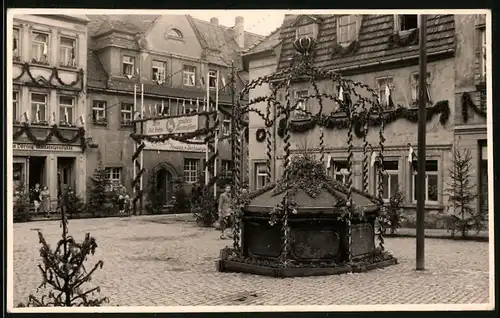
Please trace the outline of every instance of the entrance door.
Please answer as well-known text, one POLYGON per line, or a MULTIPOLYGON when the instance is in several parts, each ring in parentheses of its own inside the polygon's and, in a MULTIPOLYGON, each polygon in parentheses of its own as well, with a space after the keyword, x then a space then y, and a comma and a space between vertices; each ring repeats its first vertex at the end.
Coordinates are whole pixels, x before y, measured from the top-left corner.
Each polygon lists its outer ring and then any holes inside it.
POLYGON ((14 162, 13 165, 13 183, 14 191, 20 191, 20 187, 24 187, 26 186, 25 181, 25 163, 23 162, 14 162))
POLYGON ((74 187, 74 174, 75 160, 77 159, 70 157, 58 157, 57 159, 58 169, 58 173, 60 173, 61 178, 61 190, 65 191, 68 187, 74 187))
POLYGON ((29 174, 28 185, 29 189, 34 188, 37 183, 42 187, 47 186, 45 183, 45 179, 46 157, 39 157, 31 156, 29 159, 29 174))
POLYGON ((157 190, 160 195, 161 200, 161 204, 164 206, 168 204, 172 199, 173 193, 172 174, 166 169, 160 169, 157 173, 156 179, 157 181, 157 190))

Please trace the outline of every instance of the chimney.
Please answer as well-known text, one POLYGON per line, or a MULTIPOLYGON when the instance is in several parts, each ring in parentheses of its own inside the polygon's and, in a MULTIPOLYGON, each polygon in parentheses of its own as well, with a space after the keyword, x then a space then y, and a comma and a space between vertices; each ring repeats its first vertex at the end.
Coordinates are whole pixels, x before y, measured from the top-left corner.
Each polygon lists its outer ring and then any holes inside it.
POLYGON ((219 23, 218 18, 214 17, 210 19, 210 23, 216 25, 220 24, 219 23))
POLYGON ((244 18, 240 16, 239 16, 235 18, 234 34, 235 38, 235 39, 241 49, 245 48, 244 47, 244 18))

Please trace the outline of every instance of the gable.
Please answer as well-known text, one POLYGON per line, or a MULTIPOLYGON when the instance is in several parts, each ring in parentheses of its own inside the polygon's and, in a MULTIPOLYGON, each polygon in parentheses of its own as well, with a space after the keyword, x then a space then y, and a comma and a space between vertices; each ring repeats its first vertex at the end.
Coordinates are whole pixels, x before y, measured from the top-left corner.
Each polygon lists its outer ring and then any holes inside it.
POLYGON ((157 52, 164 52, 197 58, 201 57, 203 50, 201 45, 193 29, 187 19, 185 15, 163 15, 157 19, 150 29, 146 32, 143 45, 149 50, 157 52), (174 36, 179 33, 181 37, 174 36))

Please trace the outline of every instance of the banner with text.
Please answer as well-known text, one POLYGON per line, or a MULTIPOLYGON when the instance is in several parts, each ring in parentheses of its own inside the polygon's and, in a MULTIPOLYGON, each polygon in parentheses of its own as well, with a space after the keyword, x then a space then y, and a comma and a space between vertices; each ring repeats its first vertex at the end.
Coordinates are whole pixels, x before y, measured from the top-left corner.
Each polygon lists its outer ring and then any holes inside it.
POLYGON ((186 116, 180 117, 154 120, 149 120, 144 123, 144 133, 147 135, 154 135, 177 134, 190 133, 196 131, 198 128, 198 116, 186 116))
POLYGON ((146 150, 165 151, 170 151, 191 152, 206 152, 206 144, 192 144, 180 142, 175 140, 170 139, 163 142, 152 142, 144 141, 145 147, 146 150))
POLYGON ((81 148, 77 146, 68 145, 56 144, 49 144, 41 146, 38 146, 34 144, 22 143, 13 143, 13 149, 16 150, 27 150, 27 151, 31 150, 52 151, 59 151, 72 152, 81 151, 81 148))

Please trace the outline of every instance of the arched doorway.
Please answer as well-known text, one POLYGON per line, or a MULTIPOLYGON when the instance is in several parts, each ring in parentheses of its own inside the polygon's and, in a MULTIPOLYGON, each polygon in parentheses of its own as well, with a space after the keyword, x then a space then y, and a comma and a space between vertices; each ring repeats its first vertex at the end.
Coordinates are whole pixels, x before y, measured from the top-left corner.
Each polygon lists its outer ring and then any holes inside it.
POLYGON ((156 180, 156 187, 161 199, 161 203, 164 207, 167 204, 172 201, 173 191, 173 185, 172 181, 173 179, 172 174, 167 168, 162 168, 157 171, 156 180))

